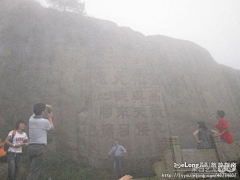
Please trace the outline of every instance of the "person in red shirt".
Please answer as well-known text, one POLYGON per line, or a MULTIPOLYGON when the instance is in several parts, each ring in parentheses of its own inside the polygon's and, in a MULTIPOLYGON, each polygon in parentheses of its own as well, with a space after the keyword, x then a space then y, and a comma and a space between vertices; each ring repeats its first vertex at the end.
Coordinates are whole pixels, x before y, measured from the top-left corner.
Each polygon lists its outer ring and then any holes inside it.
POLYGON ((220 132, 216 135, 219 135, 221 140, 227 143, 233 143, 233 140, 232 135, 229 128, 228 122, 224 119, 225 113, 223 110, 219 110, 218 112, 217 110, 217 116, 216 116, 219 122, 217 123, 219 124, 214 124, 213 121, 212 117, 210 117, 210 120, 214 127, 218 129, 219 131, 220 132))

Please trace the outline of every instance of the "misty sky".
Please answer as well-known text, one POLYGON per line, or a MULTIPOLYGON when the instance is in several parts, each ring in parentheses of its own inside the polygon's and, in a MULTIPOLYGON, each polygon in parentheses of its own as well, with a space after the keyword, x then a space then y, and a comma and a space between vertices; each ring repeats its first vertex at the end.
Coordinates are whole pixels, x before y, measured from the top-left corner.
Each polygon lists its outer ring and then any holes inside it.
MULTIPOLYGON (((142 0, 85 0, 85 6, 87 15, 96 18, 109 20, 114 22, 121 26, 127 26, 146 35, 156 35, 156 34, 169 36, 174 38, 192 41, 207 49, 218 63, 226 65, 240 70, 240 0, 150 0, 146 1, 142 0)), ((36 0, 45 5, 46 5, 45 0, 36 0)))

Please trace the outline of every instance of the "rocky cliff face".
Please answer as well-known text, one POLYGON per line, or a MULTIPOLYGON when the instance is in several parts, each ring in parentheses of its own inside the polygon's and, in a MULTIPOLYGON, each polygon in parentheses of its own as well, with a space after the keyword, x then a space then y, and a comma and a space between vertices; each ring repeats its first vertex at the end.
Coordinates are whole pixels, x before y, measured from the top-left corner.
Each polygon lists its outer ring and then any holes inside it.
POLYGON ((61 150, 70 149, 76 160, 83 159, 92 164, 101 165, 101 157, 106 156, 113 143, 114 138, 118 138, 128 151, 128 158, 136 159, 144 157, 148 158, 157 155, 167 147, 169 137, 173 135, 179 136, 182 148, 196 147, 192 133, 197 128, 196 123, 201 120, 208 122, 209 112, 215 112, 220 109, 224 110, 234 138, 239 140, 240 80, 240 72, 216 63, 208 52, 194 43, 163 36, 145 36, 126 27, 118 27, 115 23, 42 8, 36 3, 27 1, 4 1, 0 11, 0 112, 1 132, 6 125, 6 131, 11 130, 13 122, 20 118, 28 119, 32 112, 33 103, 42 102, 53 104, 56 128, 55 132, 50 135, 50 146, 61 150))

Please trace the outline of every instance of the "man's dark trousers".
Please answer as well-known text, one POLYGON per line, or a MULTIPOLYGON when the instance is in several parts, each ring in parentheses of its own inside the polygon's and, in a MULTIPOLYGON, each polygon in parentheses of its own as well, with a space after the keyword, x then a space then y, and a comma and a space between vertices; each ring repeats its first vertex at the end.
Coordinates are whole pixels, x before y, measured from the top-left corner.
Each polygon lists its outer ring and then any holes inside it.
POLYGON ((8 160, 7 158, 8 164, 8 180, 16 180, 19 170, 20 166, 19 168, 20 162, 20 158, 21 154, 19 153, 10 153, 9 151, 8 156, 8 160))
POLYGON ((113 170, 115 172, 113 172, 116 176, 118 174, 117 167, 118 165, 120 176, 120 178, 123 174, 122 167, 122 157, 114 157, 114 161, 113 170))
POLYGON ((29 152, 31 166, 30 171, 28 175, 27 180, 38 180, 40 177, 42 169, 43 163, 44 153, 45 155, 46 149, 46 145, 38 144, 30 144, 28 148, 28 154, 29 152))

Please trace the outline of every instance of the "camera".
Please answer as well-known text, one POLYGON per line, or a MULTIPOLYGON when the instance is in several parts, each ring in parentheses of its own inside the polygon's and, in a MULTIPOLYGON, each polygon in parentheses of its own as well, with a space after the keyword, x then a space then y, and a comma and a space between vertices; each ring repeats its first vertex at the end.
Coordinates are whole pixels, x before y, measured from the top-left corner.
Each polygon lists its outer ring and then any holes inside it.
POLYGON ((48 111, 49 114, 53 111, 49 108, 48 111))

